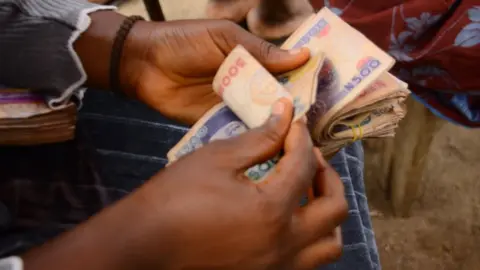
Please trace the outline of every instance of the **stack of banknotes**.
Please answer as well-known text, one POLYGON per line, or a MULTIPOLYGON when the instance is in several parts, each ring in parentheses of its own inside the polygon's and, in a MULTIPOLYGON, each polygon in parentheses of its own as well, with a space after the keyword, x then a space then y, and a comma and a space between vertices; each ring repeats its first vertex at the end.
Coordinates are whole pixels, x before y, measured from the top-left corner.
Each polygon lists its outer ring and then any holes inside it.
MULTIPOLYGON (((410 92, 407 88, 407 84, 399 80, 388 72, 394 64, 394 59, 341 19, 327 8, 324 8, 304 22, 281 47, 285 49, 308 47, 311 53, 311 58, 304 66, 292 71, 275 77, 271 74, 241 46, 237 46, 228 56, 219 69, 214 79, 213 89, 224 100, 205 114, 167 155, 170 163, 191 152, 215 140, 230 138, 262 124, 269 117, 272 104, 281 97, 291 98, 295 108, 295 120, 306 115, 313 140, 326 157, 330 156, 349 143, 358 140, 372 138, 393 137, 399 122, 406 114, 405 101, 410 92)), ((276 163, 278 157, 249 169, 245 174, 254 182, 260 181, 276 163)))
POLYGON ((0 89, 0 145, 33 145, 66 141, 74 138, 77 107, 73 104, 62 106, 55 110, 48 107, 43 97, 27 89, 0 89))

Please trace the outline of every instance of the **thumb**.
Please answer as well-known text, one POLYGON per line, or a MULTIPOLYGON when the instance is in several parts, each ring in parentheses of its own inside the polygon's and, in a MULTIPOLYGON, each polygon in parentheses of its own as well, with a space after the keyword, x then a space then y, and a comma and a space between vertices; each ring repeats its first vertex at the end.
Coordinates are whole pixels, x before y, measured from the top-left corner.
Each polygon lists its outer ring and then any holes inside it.
POLYGON ((310 53, 308 48, 302 48, 291 50, 284 50, 268 42, 250 34, 244 38, 245 42, 239 42, 268 70, 273 73, 281 73, 289 71, 299 67, 307 62, 310 57, 310 53))
POLYGON ((284 141, 290 128, 293 115, 293 106, 290 100, 286 98, 280 98, 272 107, 272 113, 269 119, 261 126, 230 140, 228 140, 227 147, 231 148, 229 151, 231 154, 232 161, 238 171, 242 173, 249 168, 253 166, 264 162, 276 156, 284 147, 284 141))

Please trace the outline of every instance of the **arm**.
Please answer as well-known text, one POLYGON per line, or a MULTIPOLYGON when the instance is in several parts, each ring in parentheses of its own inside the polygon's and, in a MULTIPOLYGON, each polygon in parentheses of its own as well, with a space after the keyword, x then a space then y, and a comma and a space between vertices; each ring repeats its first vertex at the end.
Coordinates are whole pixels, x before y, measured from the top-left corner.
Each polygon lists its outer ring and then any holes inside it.
POLYGON ((22 256, 26 270, 84 270, 106 270, 161 269, 166 270, 189 269, 223 269, 227 270, 288 268, 297 269, 311 269, 338 257, 341 251, 341 241, 336 228, 348 213, 342 183, 339 177, 314 149, 305 123, 301 121, 291 124, 293 107, 290 101, 284 100, 276 105, 269 120, 262 126, 230 139, 213 142, 179 160, 153 177, 133 193, 104 210, 90 220, 56 239, 30 251, 22 256), (245 169, 277 154, 283 147, 285 154, 263 183, 254 186, 244 175, 245 169), (322 191, 322 197, 298 211, 298 204, 301 196, 315 179, 322 191))
POLYGON ((56 0, 44 1, 28 0, 22 1, 9 0, 0 2, 0 83, 8 86, 51 90, 52 100, 51 104, 68 100, 73 94, 81 94, 77 91, 85 82, 87 77, 78 54, 74 50, 73 44, 84 31, 90 26, 91 20, 89 14, 96 11, 114 8, 89 3, 85 1, 73 0, 56 0))
MULTIPOLYGON (((238 44, 242 44, 258 60, 273 73, 280 73, 292 70, 307 61, 309 57, 307 50, 292 53, 278 48, 252 35, 235 24, 220 20, 192 20, 163 23, 145 22, 137 22, 126 37, 121 58, 118 77, 123 91, 170 118, 190 124, 197 120, 214 105, 220 102, 220 98, 212 91, 211 82, 217 70, 227 54, 238 44)), ((48 89, 52 95, 49 104, 53 105, 57 102, 66 102, 73 94, 81 99, 83 93, 80 87, 84 85, 99 88, 109 88, 109 73, 111 49, 117 32, 125 17, 112 11, 98 11, 104 7, 77 0, 57 0, 47 1, 25 0, 8 0, 0 3, 0 83, 8 86, 38 89, 43 90, 48 89), (41 5, 46 5, 45 10, 37 7, 41 5)))
MULTIPOLYGON (((139 262, 138 257, 143 250, 137 249, 143 238, 142 234, 149 225, 148 217, 152 215, 149 207, 144 204, 140 194, 137 192, 105 209, 85 223, 81 224, 74 229, 47 243, 31 250, 21 256, 24 263, 24 270, 62 270, 66 269, 73 270, 124 270, 137 269, 139 262)), ((161 242, 164 234, 163 226, 157 222, 155 234, 157 241, 161 242)), ((156 251, 157 261, 163 261, 164 251, 161 245, 156 251)))

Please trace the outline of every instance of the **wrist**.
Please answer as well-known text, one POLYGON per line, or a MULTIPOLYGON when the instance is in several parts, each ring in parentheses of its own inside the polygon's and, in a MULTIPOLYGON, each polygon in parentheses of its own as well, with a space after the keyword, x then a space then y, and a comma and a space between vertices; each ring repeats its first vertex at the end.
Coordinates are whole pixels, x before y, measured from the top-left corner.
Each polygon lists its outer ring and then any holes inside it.
MULTIPOLYGON (((90 14, 91 22, 89 27, 79 38, 74 45, 87 76, 87 86, 103 89, 111 89, 110 75, 112 58, 111 60, 112 51, 117 33, 123 23, 127 17, 118 13, 111 11, 98 11, 90 14)), ((146 56, 147 52, 145 44, 151 30, 150 22, 138 21, 133 26, 128 33, 124 42, 120 58, 118 70, 119 85, 122 91, 131 96, 135 96, 135 90, 137 86, 138 77, 146 64, 146 56)))
POLYGON ((137 21, 133 26, 127 35, 123 45, 123 48, 118 73, 119 71, 119 83, 123 92, 132 97, 137 97, 137 91, 140 87, 140 78, 142 74, 147 68, 149 64, 148 57, 149 52, 148 45, 150 42, 151 34, 155 27, 153 23, 145 21, 137 21))
POLYGON ((79 38, 75 41, 74 46, 76 52, 79 57, 87 76, 87 86, 103 89, 109 89, 109 80, 110 58, 112 49, 116 34, 121 24, 126 17, 113 11, 98 11, 90 13, 91 22, 87 30, 81 34, 79 38))

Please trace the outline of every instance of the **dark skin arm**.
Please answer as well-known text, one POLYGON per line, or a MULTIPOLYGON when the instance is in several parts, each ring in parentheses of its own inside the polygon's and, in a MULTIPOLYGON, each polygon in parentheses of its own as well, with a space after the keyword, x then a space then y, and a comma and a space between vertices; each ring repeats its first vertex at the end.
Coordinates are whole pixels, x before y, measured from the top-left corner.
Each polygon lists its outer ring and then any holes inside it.
MULTIPOLYGON (((142 204, 142 200, 137 199, 138 195, 132 194, 126 199, 121 201, 115 205, 106 209, 85 223, 81 224, 74 229, 49 242, 38 248, 35 248, 22 256, 24 263, 24 269, 29 270, 62 270, 66 269, 73 270, 81 270, 85 269, 94 270, 114 270, 133 269, 131 260, 128 255, 130 251, 126 249, 131 245, 130 241, 132 237, 136 237, 135 230, 142 230, 138 225, 145 221, 148 214, 141 210, 147 209, 142 204), (135 220, 135 224, 131 223, 135 220)), ((161 235, 163 229, 159 226, 157 235, 161 235)), ((159 256, 165 252, 159 250, 159 256)))
MULTIPOLYGON (((284 266, 290 269, 308 269, 338 257, 341 251, 341 240, 332 232, 346 216, 346 203, 343 193, 343 186, 338 176, 314 151, 305 123, 299 121, 291 126, 292 104, 284 104, 283 109, 263 126, 235 138, 210 144, 159 172, 136 191, 77 227, 54 240, 23 255, 26 270, 76 270, 191 269, 264 270, 284 266), (245 169, 275 156, 282 148, 286 152, 274 173, 269 176, 264 186, 253 186, 243 174, 245 169), (298 211, 299 198, 314 179, 324 183, 331 191, 311 206, 298 211)), ((308 59, 308 51, 290 52, 281 50, 253 36, 234 24, 224 21, 199 20, 162 23, 140 22, 135 25, 126 41, 120 69, 122 89, 169 117, 191 124, 219 100, 211 88, 213 76, 225 57, 237 44, 241 44, 272 72, 284 72, 298 67, 308 59)), ((124 17, 113 12, 91 13, 92 25, 74 44, 88 77, 87 85, 105 89, 109 87, 109 68, 111 48, 116 33, 124 17)))
MULTIPOLYGON (((80 58, 84 68, 88 76, 87 85, 91 87, 102 89, 110 89, 109 81, 110 57, 116 33, 123 21, 126 17, 118 13, 110 11, 100 11, 91 14, 91 25, 79 38, 74 44, 75 50, 80 58)), ((126 76, 121 76, 119 77, 123 78, 126 76)))
MULTIPOLYGON (((222 100, 212 90, 212 80, 218 68, 230 51, 238 44, 242 45, 266 67, 273 73, 281 73, 294 69, 307 61, 309 57, 308 49, 292 52, 282 50, 252 35, 231 22, 218 20, 190 20, 158 23, 142 21, 136 23, 126 38, 120 66, 120 83, 123 91, 129 95, 138 99, 166 116, 188 124, 193 124, 209 109, 222 100)), ((109 89, 109 72, 111 49, 116 33, 125 17, 112 11, 102 11, 91 14, 92 23, 88 30, 76 41, 75 48, 82 62, 88 77, 87 86, 103 89, 109 89)))
POLYGON ((136 269, 155 270, 197 269, 254 270, 283 269, 308 270, 336 259, 340 256, 342 244, 339 233, 333 233, 346 216, 347 206, 344 196, 343 185, 339 177, 314 148, 305 124, 302 120, 291 124, 293 107, 289 101, 283 101, 283 110, 274 110, 274 114, 263 126, 231 139, 215 142, 179 160, 153 177, 136 191, 75 229, 52 241, 23 255, 26 270, 132 270, 136 269), (274 156, 283 148, 285 152, 273 173, 261 184, 252 184, 243 173, 246 168, 274 156), (322 196, 304 208, 298 210, 298 201, 313 181, 317 181, 322 196))

